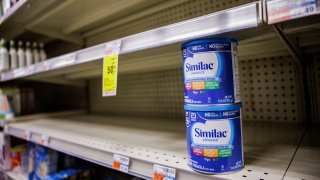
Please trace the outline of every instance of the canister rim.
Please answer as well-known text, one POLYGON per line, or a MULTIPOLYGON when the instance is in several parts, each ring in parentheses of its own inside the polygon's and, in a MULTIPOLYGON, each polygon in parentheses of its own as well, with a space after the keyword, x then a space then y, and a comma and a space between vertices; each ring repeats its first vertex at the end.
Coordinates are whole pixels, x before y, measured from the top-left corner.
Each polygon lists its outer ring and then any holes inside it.
POLYGON ((226 105, 210 106, 193 106, 185 105, 184 108, 185 110, 198 111, 222 111, 239 110, 242 106, 242 104, 240 103, 236 103, 238 104, 226 105))
POLYGON ((236 39, 232 38, 203 38, 205 39, 201 39, 191 40, 186 42, 181 45, 181 49, 186 47, 189 46, 198 44, 209 43, 214 43, 229 42, 233 42, 238 43, 238 41, 236 39))

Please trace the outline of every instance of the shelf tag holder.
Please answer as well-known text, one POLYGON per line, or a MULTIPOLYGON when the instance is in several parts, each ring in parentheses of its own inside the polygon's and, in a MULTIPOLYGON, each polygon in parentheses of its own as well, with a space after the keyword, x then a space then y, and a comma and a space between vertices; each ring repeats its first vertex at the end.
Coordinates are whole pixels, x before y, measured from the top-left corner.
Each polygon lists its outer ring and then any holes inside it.
POLYGON ((176 170, 172 168, 167 167, 155 164, 154 165, 153 180, 175 180, 176 178, 176 170))
POLYGON ((128 173, 129 167, 129 157, 122 156, 117 154, 114 154, 113 157, 113 161, 112 168, 122 172, 128 173))
POLYGON ((26 141, 30 141, 31 137, 31 132, 26 130, 27 131, 24 131, 23 137, 26 141))
POLYGON ((103 97, 112 96, 116 96, 117 88, 118 67, 118 59, 120 51, 121 41, 122 40, 115 40, 117 41, 108 42, 106 45, 105 52, 105 56, 103 60, 103 74, 102 95, 103 97))
POLYGON ((41 138, 39 144, 44 146, 48 146, 50 138, 49 137, 45 135, 41 135, 41 138))

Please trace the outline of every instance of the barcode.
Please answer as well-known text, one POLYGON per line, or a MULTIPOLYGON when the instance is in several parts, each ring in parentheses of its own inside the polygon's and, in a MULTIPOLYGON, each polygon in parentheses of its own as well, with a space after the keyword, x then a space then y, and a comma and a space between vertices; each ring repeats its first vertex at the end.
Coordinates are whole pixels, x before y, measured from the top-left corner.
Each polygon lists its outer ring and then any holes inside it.
POLYGON ((128 158, 123 157, 119 157, 119 159, 121 162, 125 162, 125 163, 129 161, 128 158))
POLYGON ((126 166, 121 165, 120 167, 120 171, 127 172, 128 172, 128 167, 126 166))
POLYGON ((176 170, 172 168, 162 166, 158 165, 154 165, 154 171, 157 172, 161 173, 165 175, 165 177, 173 177, 174 179, 175 175, 175 172, 176 170))
POLYGON ((232 45, 232 56, 233 70, 234 92, 235 103, 240 102, 241 100, 240 90, 239 77, 239 72, 238 67, 239 69, 237 54, 237 44, 235 43, 230 44, 232 45))

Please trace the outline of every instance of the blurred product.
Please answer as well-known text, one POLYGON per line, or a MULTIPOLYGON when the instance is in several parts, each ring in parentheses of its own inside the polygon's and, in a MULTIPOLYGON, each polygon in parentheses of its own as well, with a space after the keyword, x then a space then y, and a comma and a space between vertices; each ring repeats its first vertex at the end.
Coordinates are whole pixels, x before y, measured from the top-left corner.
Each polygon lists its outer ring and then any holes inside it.
POLYGON ((33 180, 34 178, 34 174, 35 158, 35 147, 33 143, 29 142, 28 143, 28 150, 27 148, 28 155, 27 166, 23 168, 27 173, 28 178, 29 180, 33 180))
POLYGON ((11 165, 10 148, 10 136, 5 135, 4 132, 0 132, 0 164, 0 168, 4 170, 9 170, 11 169, 11 165))
POLYGON ((57 171, 58 159, 58 153, 55 151, 47 148, 40 145, 36 145, 36 150, 34 174, 34 179, 37 180, 41 180, 45 179, 46 176, 53 173, 57 171))
POLYGON ((3 14, 7 14, 6 13, 10 8, 10 0, 2 0, 2 4, 3 14))
POLYGON ((10 56, 10 69, 14 69, 18 68, 18 55, 16 50, 14 41, 11 40, 10 43, 10 48, 9 52, 10 56))
POLYGON ((40 62, 40 56, 37 43, 35 41, 33 44, 33 50, 32 48, 33 56, 33 62, 36 63, 40 62))
POLYGON ((30 46, 30 42, 26 42, 26 48, 25 53, 26 61, 26 65, 29 66, 32 64, 33 64, 33 57, 32 52, 30 46))
POLYGON ((9 55, 6 47, 5 46, 5 41, 6 40, 2 39, 0 41, 0 72, 1 72, 5 71, 9 69, 9 55))
POLYGON ((93 179, 94 173, 94 169, 87 166, 80 166, 82 167, 78 167, 64 170, 46 176, 45 180, 89 180, 93 179))
POLYGON ((23 48, 23 44, 20 40, 18 43, 18 52, 17 50, 18 56, 18 60, 19 64, 18 67, 24 67, 26 64, 25 56, 25 52, 23 48))
POLYGON ((14 87, 1 87, 0 90, 0 120, 10 119, 14 117, 15 114, 20 114, 21 110, 21 106, 20 93, 19 88, 12 86, 14 87))
POLYGON ((13 7, 18 1, 19 0, 10 0, 10 7, 13 7))
POLYGON ((12 147, 10 151, 11 157, 11 169, 14 170, 16 168, 21 168, 23 160, 22 162, 22 158, 23 159, 25 160, 28 155, 27 152, 27 147, 24 145, 17 145, 19 146, 12 147))
POLYGON ((39 51, 40 56, 40 60, 43 61, 47 59, 47 57, 46 52, 45 52, 43 43, 40 43, 39 45, 40 49, 40 53, 39 51))

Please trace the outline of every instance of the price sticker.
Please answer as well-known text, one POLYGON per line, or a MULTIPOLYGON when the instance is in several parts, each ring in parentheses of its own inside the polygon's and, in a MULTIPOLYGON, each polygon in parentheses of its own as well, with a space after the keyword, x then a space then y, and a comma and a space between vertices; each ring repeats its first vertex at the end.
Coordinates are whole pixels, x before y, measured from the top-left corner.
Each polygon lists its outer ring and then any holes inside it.
POLYGON ((268 1, 267 8, 268 6, 268 23, 271 24, 275 23, 289 20, 297 18, 314 14, 319 13, 318 11, 317 13, 317 0, 305 0, 301 1, 285 0, 274 0, 272 1, 268 1))
POLYGON ((31 132, 29 131, 24 131, 23 138, 24 139, 27 141, 30 141, 31 136, 31 132))
POLYGON ((129 157, 122 156, 117 154, 114 154, 113 159, 113 163, 112 167, 117 170, 127 173, 128 173, 129 165, 129 157))
POLYGON ((44 146, 48 146, 50 138, 49 137, 45 135, 41 135, 41 138, 39 144, 44 146))
POLYGON ((154 166, 153 179, 154 180, 175 180, 176 178, 175 179, 176 174, 176 170, 172 168, 167 167, 155 164, 154 166))
POLYGON ((105 56, 103 60, 103 80, 102 91, 103 91, 102 95, 103 97, 108 96, 114 96, 116 95, 117 87, 118 65, 118 58, 120 50, 121 42, 121 40, 116 40, 118 41, 113 41, 106 44, 105 52, 105 56))

